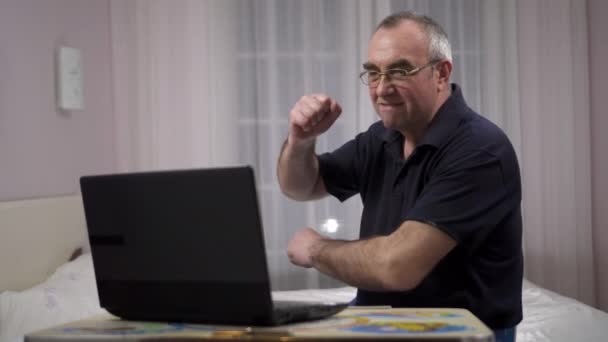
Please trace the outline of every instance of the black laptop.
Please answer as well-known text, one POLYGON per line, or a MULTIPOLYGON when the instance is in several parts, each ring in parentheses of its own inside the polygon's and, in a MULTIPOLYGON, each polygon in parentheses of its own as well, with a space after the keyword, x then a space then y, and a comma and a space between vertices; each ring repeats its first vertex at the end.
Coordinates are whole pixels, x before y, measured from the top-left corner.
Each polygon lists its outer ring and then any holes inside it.
POLYGON ((101 306, 113 314, 129 320, 206 323, 236 325, 275 325, 323 318, 339 312, 346 307, 347 303, 331 303, 273 302, 256 191, 253 168, 245 166, 241 167, 162 171, 85 176, 80 181, 99 297, 101 306))

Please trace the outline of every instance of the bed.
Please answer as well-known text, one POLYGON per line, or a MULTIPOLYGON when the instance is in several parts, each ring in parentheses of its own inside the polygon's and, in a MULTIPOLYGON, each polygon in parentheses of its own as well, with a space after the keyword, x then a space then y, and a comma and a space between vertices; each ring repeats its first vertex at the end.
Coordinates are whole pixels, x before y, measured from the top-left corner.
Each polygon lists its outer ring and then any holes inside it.
MULTIPOLYGON (((81 200, 78 194, 48 198, 5 202, 0 202, 0 315, 0 342, 12 342, 21 341, 26 333, 74 320, 85 318, 105 312, 99 306, 91 257, 86 240, 84 219, 81 200)), ((528 281, 524 281, 524 319, 517 329, 517 341, 608 341, 608 314, 577 301, 540 287, 528 281)), ((338 301, 349 301, 354 297, 355 289, 350 287, 331 289, 312 289, 293 291, 281 291, 273 293, 275 298, 307 301, 323 299, 338 301)))

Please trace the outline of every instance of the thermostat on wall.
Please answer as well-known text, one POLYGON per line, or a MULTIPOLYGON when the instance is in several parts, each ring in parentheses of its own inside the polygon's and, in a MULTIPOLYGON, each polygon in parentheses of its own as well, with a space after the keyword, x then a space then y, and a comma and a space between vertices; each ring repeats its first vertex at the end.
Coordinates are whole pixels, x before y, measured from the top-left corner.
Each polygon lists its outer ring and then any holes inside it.
POLYGON ((69 47, 60 47, 58 51, 57 62, 57 104, 60 109, 67 110, 81 110, 84 108, 83 89, 83 74, 82 55, 80 49, 69 47))

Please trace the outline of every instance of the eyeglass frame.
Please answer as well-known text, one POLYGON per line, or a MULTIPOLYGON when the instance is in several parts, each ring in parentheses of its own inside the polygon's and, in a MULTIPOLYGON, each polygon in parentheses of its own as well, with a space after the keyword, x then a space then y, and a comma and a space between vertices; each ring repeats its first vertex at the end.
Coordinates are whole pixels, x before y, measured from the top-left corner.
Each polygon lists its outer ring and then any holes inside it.
POLYGON ((358 75, 362 83, 372 88, 376 88, 379 84, 383 75, 385 77, 392 83, 395 79, 388 74, 392 71, 399 71, 404 73, 404 78, 397 81, 406 81, 409 77, 414 76, 419 72, 428 67, 433 67, 437 64, 443 60, 440 59, 435 59, 422 66, 420 66, 410 70, 399 68, 392 68, 382 72, 374 70, 365 70, 358 75), (371 72, 378 73, 378 79, 375 85, 371 84, 374 82, 368 82, 363 78, 367 75, 371 72))

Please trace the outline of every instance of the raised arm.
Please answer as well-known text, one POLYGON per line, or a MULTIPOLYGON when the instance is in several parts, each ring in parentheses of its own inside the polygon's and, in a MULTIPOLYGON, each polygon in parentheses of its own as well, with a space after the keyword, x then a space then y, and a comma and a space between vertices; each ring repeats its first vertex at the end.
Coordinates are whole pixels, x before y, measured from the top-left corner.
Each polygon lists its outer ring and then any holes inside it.
POLYGON ((277 165, 277 175, 282 192, 290 198, 302 201, 320 198, 328 194, 319 173, 319 167, 317 157, 315 153, 315 145, 316 137, 329 129, 341 113, 341 108, 336 101, 323 94, 305 95, 296 103, 290 112, 289 125, 289 135, 282 148, 277 165))

